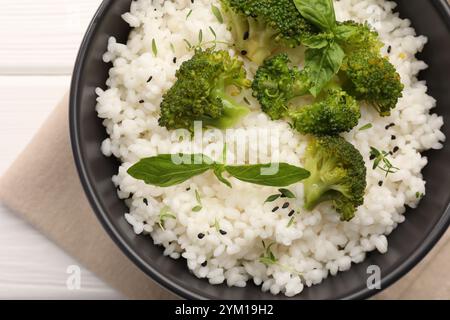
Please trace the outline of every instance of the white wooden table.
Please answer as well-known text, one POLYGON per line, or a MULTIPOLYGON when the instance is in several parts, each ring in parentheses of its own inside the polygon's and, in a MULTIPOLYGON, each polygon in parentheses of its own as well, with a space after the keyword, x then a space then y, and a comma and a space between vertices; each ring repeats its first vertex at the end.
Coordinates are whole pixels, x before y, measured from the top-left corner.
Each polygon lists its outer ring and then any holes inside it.
MULTIPOLYGON (((0 0, 0 166, 0 177, 28 142, 62 96, 68 89, 74 60, 85 29, 102 0, 0 0)), ((110 299, 123 298, 120 294, 109 287, 86 270, 82 269, 82 282, 80 290, 68 290, 66 284, 68 266, 77 264, 74 260, 6 208, 0 204, 0 299, 110 299)))

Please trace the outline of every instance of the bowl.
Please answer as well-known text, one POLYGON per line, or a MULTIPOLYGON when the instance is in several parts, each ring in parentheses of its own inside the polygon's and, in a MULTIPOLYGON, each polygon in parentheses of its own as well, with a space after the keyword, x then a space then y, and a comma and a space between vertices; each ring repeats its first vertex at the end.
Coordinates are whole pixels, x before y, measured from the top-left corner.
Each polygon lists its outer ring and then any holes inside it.
MULTIPOLYGON (((106 137, 105 130, 95 111, 96 100, 95 87, 104 87, 110 65, 103 63, 102 56, 106 50, 108 37, 114 36, 122 43, 127 40, 130 28, 119 16, 129 10, 131 0, 104 0, 89 27, 79 52, 73 75, 70 99, 70 131, 74 157, 83 187, 95 213, 113 240, 140 269, 161 285, 183 298, 192 299, 289 299, 282 295, 274 296, 269 293, 264 293, 257 287, 249 282, 246 288, 230 288, 225 285, 214 286, 190 273, 184 260, 173 260, 163 255, 163 248, 154 245, 150 237, 136 235, 123 217, 127 209, 123 201, 118 198, 111 178, 117 171, 119 164, 116 159, 104 157, 100 150, 101 143, 106 137)), ((443 150, 426 152, 430 162, 423 172, 427 185, 427 194, 417 209, 407 209, 406 219, 389 237, 389 249, 388 254, 370 253, 364 262, 353 266, 350 270, 328 278, 322 284, 305 289, 301 294, 291 299, 359 299, 366 298, 380 291, 368 289, 366 284, 370 271, 369 266, 376 265, 381 268, 381 289, 386 288, 404 275, 420 261, 435 244, 447 229, 450 222, 450 144, 446 143, 443 150)), ((397 9, 402 17, 410 18, 418 33, 428 36, 429 42, 419 58, 429 63, 429 69, 421 73, 421 78, 428 82, 429 92, 438 102, 435 111, 447 121, 442 131, 450 138, 450 86, 447 78, 450 73, 450 8, 445 0, 417 1, 399 0, 397 9)))

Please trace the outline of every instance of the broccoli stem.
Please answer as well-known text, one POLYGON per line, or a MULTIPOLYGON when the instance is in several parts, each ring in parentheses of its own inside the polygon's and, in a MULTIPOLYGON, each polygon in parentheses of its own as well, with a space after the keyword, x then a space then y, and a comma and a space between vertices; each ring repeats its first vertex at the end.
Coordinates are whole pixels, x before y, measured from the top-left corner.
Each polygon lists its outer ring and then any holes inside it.
POLYGON ((227 86, 223 85, 213 90, 212 95, 222 100, 223 106, 223 113, 220 119, 214 119, 214 120, 206 118, 202 119, 204 125, 208 126, 212 126, 220 129, 224 129, 232 127, 236 125, 240 120, 242 118, 249 114, 250 110, 245 106, 236 103, 234 99, 226 92, 226 87, 227 86))
MULTIPOLYGON (((309 211, 315 208, 318 204, 323 202, 332 200, 336 198, 336 191, 332 188, 336 186, 336 180, 332 177, 328 177, 325 182, 321 173, 322 172, 331 172, 333 167, 331 163, 327 161, 321 163, 321 168, 316 170, 312 170, 311 175, 308 179, 304 181, 305 199, 305 209, 309 211)), ((311 159, 310 161, 315 161, 311 159)))
POLYGON ((324 184, 319 182, 321 180, 314 176, 312 176, 305 181, 304 180, 305 194, 305 209, 309 211, 314 209, 318 204, 326 200, 323 196, 329 190, 328 186, 324 184))
POLYGON ((271 56, 273 52, 273 47, 269 44, 274 41, 274 37, 277 33, 273 30, 272 30, 262 22, 255 19, 252 18, 248 19, 249 25, 249 39, 243 42, 247 41, 247 45, 248 51, 247 55, 251 60, 259 65, 263 63, 263 62, 267 57, 271 56))

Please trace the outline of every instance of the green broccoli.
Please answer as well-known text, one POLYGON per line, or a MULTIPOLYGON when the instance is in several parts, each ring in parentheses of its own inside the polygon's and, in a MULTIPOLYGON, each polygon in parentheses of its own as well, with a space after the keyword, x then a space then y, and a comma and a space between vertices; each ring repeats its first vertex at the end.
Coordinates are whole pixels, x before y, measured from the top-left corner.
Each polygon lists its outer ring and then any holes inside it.
POLYGON ((315 31, 315 28, 302 17, 296 7, 292 0, 221 0, 223 9, 229 25, 234 37, 236 46, 239 51, 253 61, 260 64, 276 50, 279 46, 295 47, 301 44, 303 36, 308 36, 315 31))
POLYGON ((230 89, 239 90, 243 88, 250 88, 252 82, 246 78, 246 72, 241 61, 236 58, 232 58, 227 51, 215 51, 211 49, 197 49, 192 59, 184 62, 176 74, 177 81, 163 97, 161 105, 161 116, 158 123, 169 130, 183 128, 193 130, 194 121, 202 121, 204 127, 215 127, 221 129, 232 127, 243 117, 249 113, 249 108, 236 103, 232 97, 233 92, 229 93, 230 89))
POLYGON ((293 127, 298 131, 304 134, 334 134, 349 131, 356 126, 361 115, 359 106, 353 98, 340 89, 331 89, 320 97, 322 99, 312 105, 295 108, 289 105, 289 101, 296 97, 309 94, 310 83, 307 71, 289 66, 290 60, 286 54, 279 54, 271 58, 267 59, 264 63, 258 70, 252 85, 253 93, 260 103, 263 111, 269 115, 273 120, 287 118, 293 120, 293 127))
POLYGON ((266 59, 261 67, 257 71, 252 86, 253 94, 260 103, 263 111, 265 112, 274 120, 283 118, 288 110, 288 105, 289 101, 296 97, 308 94, 311 85, 306 72, 302 71, 295 67, 289 67, 290 61, 287 54, 279 54, 271 58, 266 59))
POLYGON ((339 22, 337 23, 336 34, 337 38, 346 54, 350 54, 355 51, 364 50, 375 53, 379 54, 381 49, 383 45, 379 38, 379 34, 369 25, 367 23, 363 24, 355 22, 350 20, 351 21, 339 22))
POLYGON ((402 96, 402 92, 404 87, 400 81, 400 77, 395 68, 388 59, 382 56, 380 50, 383 46, 378 34, 367 24, 361 24, 351 21, 348 21, 338 24, 336 35, 346 55, 340 70, 340 76, 344 89, 359 100, 364 100, 373 105, 382 116, 389 116, 392 110, 402 96))
POLYGON ((366 185, 366 168, 363 158, 357 149, 343 138, 338 136, 313 137, 306 151, 306 158, 304 166, 312 175, 304 182, 305 209, 310 210, 314 209, 318 204, 327 201, 331 201, 338 213, 340 213, 342 221, 349 221, 354 217, 357 207, 363 204, 366 185))
POLYGON ((360 50, 351 53, 347 56, 341 69, 340 75, 344 89, 359 100, 364 100, 374 106, 381 116, 390 116, 391 110, 396 107, 398 100, 402 97, 402 93, 404 86, 401 82, 400 76, 394 67, 387 58, 383 57, 378 53, 365 50, 360 50))
POLYGON ((328 90, 328 96, 323 100, 307 106, 303 106, 298 110, 290 112, 289 115, 293 122, 293 127, 302 134, 327 135, 333 135, 349 131, 357 125, 361 116, 360 107, 356 100, 345 92, 339 89, 328 90))

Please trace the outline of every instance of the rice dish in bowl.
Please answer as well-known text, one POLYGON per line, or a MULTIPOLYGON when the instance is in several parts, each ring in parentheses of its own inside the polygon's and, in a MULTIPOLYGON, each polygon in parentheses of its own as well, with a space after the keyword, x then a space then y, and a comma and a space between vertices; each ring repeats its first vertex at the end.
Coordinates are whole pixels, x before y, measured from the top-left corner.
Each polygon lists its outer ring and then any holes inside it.
MULTIPOLYGON (((203 135, 201 139, 174 141, 173 133, 157 123, 164 94, 174 85, 176 72, 194 54, 188 44, 216 42, 217 47, 236 55, 232 34, 225 23, 219 21, 210 6, 221 7, 218 1, 138 1, 132 2, 131 12, 122 16, 133 28, 126 46, 110 39, 104 61, 113 63, 106 90, 97 89, 98 99, 97 110, 110 137, 102 143, 102 153, 119 158, 122 164, 113 180, 118 188, 119 197, 125 200, 130 210, 124 216, 136 233, 151 236, 155 244, 163 246, 165 255, 175 259, 186 259, 188 268, 198 277, 207 279, 211 283, 242 287, 251 281, 274 294, 297 295, 309 286, 319 284, 327 277, 349 269, 352 264, 363 261, 367 253, 374 250, 384 253, 388 250, 388 236, 404 218, 405 206, 415 207, 426 193, 421 171, 428 161, 420 153, 429 149, 440 149, 445 138, 440 130, 444 120, 429 112, 435 105, 434 99, 427 95, 426 84, 417 80, 417 73, 426 68, 426 63, 416 60, 415 55, 426 43, 426 37, 417 36, 407 20, 401 20, 393 11, 395 4, 391 2, 342 0, 334 2, 338 21, 352 20, 370 23, 378 32, 385 45, 382 51, 396 68, 405 87, 401 98, 389 117, 380 117, 374 108, 362 107, 358 126, 343 136, 361 152, 367 166, 367 186, 363 204, 350 222, 342 222, 330 203, 324 203, 311 211, 303 210, 303 184, 299 183, 289 187, 295 198, 279 198, 272 202, 266 202, 268 197, 277 193, 279 188, 249 184, 230 177, 233 188, 228 188, 209 172, 178 185, 165 188, 148 185, 130 176, 126 171, 140 159, 166 153, 201 150, 212 157, 224 146, 215 135, 203 135), (371 147, 391 153, 389 159, 397 170, 386 177, 385 171, 372 169, 371 147), (268 252, 276 258, 271 264, 261 260, 268 252), (370 129, 360 130, 368 124, 370 129)), ((252 112, 233 128, 238 137, 248 142, 246 154, 251 152, 253 136, 263 129, 269 136, 277 136, 278 145, 270 147, 270 151, 259 150, 259 162, 268 163, 276 153, 279 161, 298 166, 303 166, 309 138, 297 132, 285 121, 272 121, 249 92, 243 91, 235 98, 244 104, 249 103, 252 112)), ((296 65, 303 65, 303 49, 288 50, 296 65)), ((242 58, 249 77, 253 77, 258 65, 242 58)), ((227 160, 239 162, 238 155, 229 147, 227 160)))

